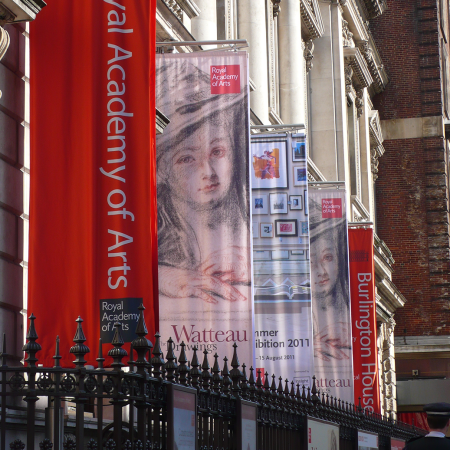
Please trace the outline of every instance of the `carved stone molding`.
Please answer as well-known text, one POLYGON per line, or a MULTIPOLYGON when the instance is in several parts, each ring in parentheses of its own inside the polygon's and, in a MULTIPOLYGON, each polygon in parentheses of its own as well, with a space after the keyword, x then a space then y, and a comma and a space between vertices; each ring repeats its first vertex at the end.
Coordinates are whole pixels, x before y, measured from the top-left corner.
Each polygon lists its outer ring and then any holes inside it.
POLYGON ((168 7, 181 22, 183 18, 183 12, 191 19, 198 16, 200 13, 198 6, 191 0, 163 0, 168 7))
POLYGON ((272 0, 273 6, 273 18, 275 19, 279 14, 281 10, 280 4, 281 2, 281 0, 272 0))
POLYGON ((346 90, 346 94, 348 95, 352 90, 352 84, 353 70, 349 63, 344 67, 344 71, 346 90))
POLYGON ((347 21, 343 20, 342 23, 342 29, 343 43, 343 47, 347 47, 354 48, 355 44, 353 38, 353 33, 349 30, 348 23, 347 21))
POLYGON ((389 336, 391 336, 394 332, 394 331, 396 324, 395 320, 392 317, 387 321, 386 326, 386 330, 389 336))
POLYGON ((367 11, 369 18, 374 18, 382 14, 385 10, 387 6, 386 1, 387 0, 364 0, 362 3, 364 4, 365 8, 367 11))
POLYGON ((364 90, 362 89, 361 89, 357 91, 355 102, 355 105, 357 109, 357 118, 359 119, 361 116, 363 112, 364 102, 363 98, 364 94, 364 90))
POLYGON ((355 88, 360 89, 368 87, 374 82, 366 62, 359 49, 355 48, 346 47, 344 50, 344 58, 347 64, 350 65, 353 70, 353 81, 355 88))
POLYGON ((379 157, 377 152, 376 149, 371 147, 370 151, 371 157, 371 169, 373 176, 373 180, 376 181, 378 177, 378 169, 379 163, 378 159, 379 157))
POLYGON ((374 86, 376 93, 381 93, 384 89, 384 85, 383 78, 381 72, 384 68, 383 65, 378 66, 377 62, 375 60, 374 53, 368 41, 363 41, 357 45, 358 47, 364 57, 368 67, 371 75, 373 79, 374 86))
POLYGON ((318 5, 317 0, 300 0, 300 7, 302 23, 302 35, 304 29, 308 39, 315 39, 321 37, 324 33, 324 27, 321 14, 318 5))
POLYGON ((384 138, 382 133, 381 124, 378 111, 372 110, 369 114, 369 123, 370 141, 370 145, 373 147, 382 146, 383 142, 384 142, 384 138))
POLYGON ((306 61, 306 72, 309 73, 313 66, 313 65, 312 61, 314 57, 313 53, 314 49, 314 44, 312 40, 312 38, 305 43, 304 56, 304 57, 306 61))
POLYGON ((383 144, 384 139, 382 134, 380 121, 378 111, 371 111, 369 114, 369 132, 370 136, 371 158, 371 169, 373 174, 374 182, 378 177, 378 172, 379 158, 384 154, 385 150, 382 144, 383 144))
POLYGON ((0 27, 0 60, 2 59, 6 52, 9 46, 10 42, 10 38, 8 33, 4 28, 0 27))
POLYGON ((13 23, 16 17, 17 16, 2 3, 0 3, 0 26, 4 27, 3 26, 8 23, 13 23))

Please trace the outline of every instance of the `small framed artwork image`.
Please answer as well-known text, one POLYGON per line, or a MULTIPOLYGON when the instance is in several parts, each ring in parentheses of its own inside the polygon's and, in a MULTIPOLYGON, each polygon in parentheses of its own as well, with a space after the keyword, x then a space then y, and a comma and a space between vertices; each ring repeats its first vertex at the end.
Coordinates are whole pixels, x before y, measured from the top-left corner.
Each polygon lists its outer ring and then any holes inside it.
POLYGON ((252 234, 253 238, 259 238, 259 223, 253 222, 252 223, 252 234))
POLYGON ((263 238, 273 238, 274 233, 273 232, 273 224, 271 223, 261 223, 260 226, 260 237, 263 238))
POLYGON ((294 166, 293 171, 294 169, 294 179, 293 177, 294 182, 294 186, 299 186, 303 185, 308 182, 307 181, 307 171, 306 167, 302 167, 294 166))
POLYGON ((252 214, 256 215, 259 214, 268 214, 268 196, 263 194, 254 194, 253 192, 252 197, 252 214))
POLYGON ((285 237, 294 236, 294 237, 298 236, 297 220, 296 219, 293 219, 289 220, 275 220, 275 236, 278 237, 285 237))
POLYGON ((305 161, 306 159, 306 143, 304 142, 296 142, 294 147, 293 150, 292 157, 292 161, 295 162, 305 161))
POLYGON ((307 217, 308 213, 308 191, 306 190, 304 190, 304 213, 307 217))
POLYGON ((299 224, 301 224, 301 234, 303 235, 307 235, 309 231, 308 227, 308 223, 307 221, 303 221, 299 224))
POLYGON ((253 142, 251 145, 252 158, 251 173, 252 178, 251 185, 253 189, 267 189, 288 188, 288 180, 287 147, 285 141, 279 142, 253 142))
POLYGON ((270 196, 270 213, 273 214, 287 214, 288 212, 288 197, 287 193, 271 193, 270 196))
POLYGON ((302 210, 303 208, 303 200, 302 195, 290 195, 289 197, 290 205, 290 209, 293 210, 302 210))

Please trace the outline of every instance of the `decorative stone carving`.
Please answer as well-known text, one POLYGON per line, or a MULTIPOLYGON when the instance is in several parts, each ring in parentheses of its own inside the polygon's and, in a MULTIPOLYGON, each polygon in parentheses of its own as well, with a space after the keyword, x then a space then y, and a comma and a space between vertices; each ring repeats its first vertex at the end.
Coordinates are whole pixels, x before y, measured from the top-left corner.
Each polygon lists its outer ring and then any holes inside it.
POLYGON ((342 23, 343 46, 346 47, 354 48, 355 44, 353 38, 353 33, 349 30, 347 21, 343 20, 342 23))
POLYGON ((371 156, 371 169, 373 176, 373 180, 376 181, 378 177, 378 168, 379 162, 378 160, 379 156, 377 151, 375 148, 371 148, 370 150, 371 156))
POLYGON ((2 59, 6 52, 9 46, 10 42, 10 38, 8 33, 4 28, 0 27, 0 60, 2 59))
POLYGON ((312 59, 313 61, 314 55, 313 57, 314 45, 312 38, 305 43, 304 56, 304 57, 306 61, 306 72, 309 73, 313 66, 312 59))
POLYGON ((361 89, 357 91, 357 93, 355 101, 355 105, 357 109, 357 118, 359 119, 363 113, 364 101, 363 99, 364 93, 363 89, 361 89))
POLYGON ((363 56, 366 62, 373 81, 376 93, 382 92, 384 88, 384 84, 381 72, 383 69, 383 65, 378 65, 375 59, 374 52, 370 45, 368 41, 363 41, 358 44, 358 48, 363 56))
POLYGON ((2 27, 7 23, 11 23, 15 21, 16 15, 1 3, 0 4, 0 26, 2 27))
POLYGON ((351 93, 352 89, 352 82, 353 70, 352 68, 349 64, 344 67, 345 82, 346 88, 346 94, 347 94, 351 93))
POLYGON ((352 67, 353 71, 353 83, 356 89, 361 89, 365 87, 369 87, 373 83, 373 79, 370 72, 366 61, 358 48, 344 47, 343 51, 345 62, 352 67))
POLYGON ((281 0, 272 0, 273 6, 273 18, 275 19, 279 14, 281 10, 280 4, 281 2, 281 0))
POLYGON ((324 33, 324 26, 321 14, 316 0, 300 0, 300 8, 302 23, 302 34, 305 28, 306 33, 310 39, 315 39, 321 37, 324 33))

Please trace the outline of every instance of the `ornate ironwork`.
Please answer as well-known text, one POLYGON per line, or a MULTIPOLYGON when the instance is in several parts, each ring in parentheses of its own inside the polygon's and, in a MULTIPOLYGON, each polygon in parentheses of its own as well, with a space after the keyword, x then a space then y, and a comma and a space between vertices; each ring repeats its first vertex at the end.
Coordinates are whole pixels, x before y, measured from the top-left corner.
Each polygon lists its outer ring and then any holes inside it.
MULTIPOLYGON (((421 433, 417 429, 394 421, 390 418, 370 413, 357 405, 349 404, 318 390, 314 378, 312 387, 299 385, 266 372, 263 383, 260 371, 239 363, 237 344, 233 344, 233 356, 230 363, 224 357, 222 370, 218 354, 213 357, 205 350, 201 365, 197 356, 198 349, 194 346, 191 364, 188 368, 184 342, 180 344, 178 361, 173 341, 169 340, 166 361, 161 350, 160 335, 156 334, 150 363, 151 342, 146 339, 147 331, 141 306, 137 332, 128 363, 130 370, 123 370, 126 351, 122 349, 123 339, 117 325, 109 356, 113 356, 112 370, 105 370, 100 341, 96 368, 88 367, 84 359, 88 349, 79 318, 72 352, 76 357, 73 368, 61 368, 60 363, 59 338, 56 343, 53 368, 38 366, 36 356, 39 346, 34 325, 35 316, 30 317, 29 341, 24 347, 28 354, 27 367, 9 367, 4 363, 0 368, 0 390, 3 404, 12 405, 19 399, 24 398, 27 404, 27 442, 36 442, 35 408, 38 397, 46 399, 55 412, 61 409, 62 402, 71 402, 71 408, 75 408, 76 438, 83 442, 82 436, 85 431, 88 450, 136 450, 165 448, 167 439, 168 389, 171 384, 191 387, 197 390, 198 432, 198 447, 203 450, 237 448, 236 418, 239 399, 254 402, 257 407, 258 448, 262 450, 273 448, 275 435, 278 442, 286 442, 278 448, 289 448, 294 443, 306 442, 306 417, 318 418, 340 425, 340 441, 353 447, 358 429, 377 433, 380 438, 379 442, 387 444, 390 437, 405 439, 421 433), (114 420, 103 430, 104 406, 112 404, 114 420), (87 404, 93 405, 95 419, 86 428, 84 411, 87 404), (129 406, 129 423, 122 420, 122 408, 129 406), (98 430, 92 430, 92 423, 100 425, 98 430), (138 355, 133 361, 133 352, 138 355)), ((41 442, 39 450, 52 450, 54 442, 61 442, 62 420, 59 414, 46 414, 46 429, 53 430, 50 438, 41 442)), ((63 450, 76 450, 75 435, 70 438, 64 435, 63 450)), ((8 444, 12 450, 24 450, 23 441, 16 440, 8 444)), ((8 427, 7 412, 1 416, 2 431, 8 427)), ((7 354, 4 342, 1 354, 7 354)), ((4 443, 0 450, 7 450, 4 443)))

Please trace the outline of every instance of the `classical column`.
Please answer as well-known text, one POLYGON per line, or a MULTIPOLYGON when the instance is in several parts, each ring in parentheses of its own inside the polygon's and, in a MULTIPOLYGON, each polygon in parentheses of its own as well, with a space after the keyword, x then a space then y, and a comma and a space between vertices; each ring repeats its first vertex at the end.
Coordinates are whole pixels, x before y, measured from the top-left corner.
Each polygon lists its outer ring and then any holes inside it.
POLYGON ((194 0, 200 10, 200 14, 196 17, 192 18, 191 23, 191 31, 193 36, 200 41, 213 40, 217 40, 217 11, 216 0, 194 0))
MULTIPOLYGON (((314 67, 309 74, 310 78, 311 156, 314 162, 328 181, 350 181, 350 169, 347 136, 348 130, 346 117, 347 113, 347 102, 344 67, 342 25, 342 19, 340 5, 330 0, 320 0, 319 5, 324 24, 324 34, 321 38, 314 41, 314 67)), ((350 192, 348 189, 347 198, 348 204, 350 204, 350 192)), ((350 218, 351 207, 347 209, 350 218)))
POLYGON ((283 0, 278 18, 279 53, 280 101, 280 111, 283 122, 288 124, 301 123, 305 123, 305 105, 303 79, 304 61, 302 48, 301 33, 300 2, 297 0, 283 0))
POLYGON ((266 4, 265 0, 238 0, 238 39, 246 39, 249 43, 249 54, 250 76, 255 86, 255 90, 251 94, 251 99, 250 104, 253 111, 263 123, 269 123, 268 90, 268 74, 266 24, 266 4))

